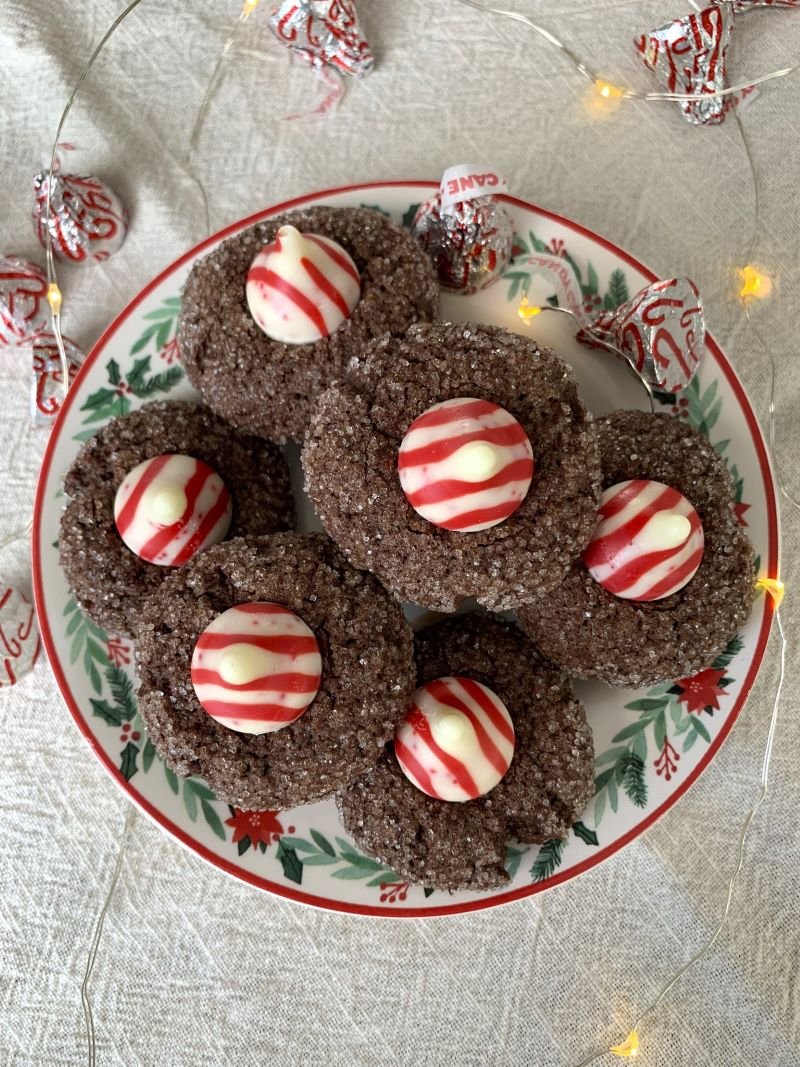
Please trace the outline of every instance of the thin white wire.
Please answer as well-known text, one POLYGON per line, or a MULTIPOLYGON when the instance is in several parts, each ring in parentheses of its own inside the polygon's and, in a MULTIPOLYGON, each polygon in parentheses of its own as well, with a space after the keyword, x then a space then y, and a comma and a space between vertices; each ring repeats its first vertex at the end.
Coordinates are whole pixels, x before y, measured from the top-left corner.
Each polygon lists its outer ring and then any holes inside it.
MULTIPOLYGON (((722 932, 730 912, 734 890, 744 864, 744 849, 750 827, 768 791, 769 770, 772 757, 782 691, 785 678, 787 642, 781 618, 780 607, 774 613, 780 637, 779 676, 774 696, 763 760, 759 789, 756 800, 748 812, 740 831, 735 853, 736 862, 728 884, 724 907, 715 931, 705 943, 671 978, 662 988, 654 1000, 639 1014, 629 1033, 637 1033, 642 1021, 655 1010, 688 970, 705 957, 715 945, 722 932)), ((610 1053, 607 1047, 593 1053, 578 1063, 575 1067, 585 1067, 610 1053)))
POLYGON ((33 518, 31 517, 26 521, 25 525, 4 538, 0 543, 0 551, 13 543, 26 537, 30 534, 33 524, 33 518))
MULTIPOLYGON (((137 7, 141 0, 133 0, 128 5, 111 24, 98 43, 76 82, 60 117, 53 144, 50 160, 49 172, 46 177, 47 189, 44 217, 46 268, 48 284, 58 286, 58 281, 53 251, 52 235, 50 225, 52 214, 52 188, 56 157, 64 125, 80 88, 110 37, 130 13, 137 7)), ((61 367, 63 399, 65 399, 70 383, 70 369, 62 334, 60 308, 56 310, 50 305, 51 319, 61 367)), ((33 519, 31 515, 22 527, 14 531, 0 542, 0 550, 28 536, 33 528, 33 519)))
MULTIPOLYGON (((638 1017, 632 1029, 636 1031, 645 1017, 657 1008, 686 971, 710 951, 719 937, 729 914, 734 888, 743 866, 745 841, 752 822, 767 792, 769 770, 785 673, 785 661, 787 644, 780 614, 778 609, 775 614, 781 640, 780 669, 763 761, 759 794, 742 827, 736 851, 737 862, 728 884, 728 890, 721 919, 712 937, 673 977, 662 989, 656 998, 638 1017)), ((59 122, 52 152, 45 210, 46 249, 48 282, 57 284, 50 227, 53 170, 62 130, 79 89, 109 38, 125 18, 137 7, 141 0, 132 0, 104 34, 78 79, 59 122)), ((120 875, 125 846, 133 819, 133 809, 129 809, 109 890, 98 920, 81 989, 81 995, 86 1025, 90 1067, 94 1067, 96 1060, 94 1028, 89 991, 89 985, 106 916, 120 875)), ((462 4, 483 12, 497 15, 524 24, 567 56, 581 75, 592 81, 599 81, 599 76, 562 42, 547 30, 519 12, 486 6, 473 0, 459 0, 462 4)), ((706 100, 712 96, 724 97, 763 83, 786 76, 798 70, 799 63, 755 79, 711 93, 696 94, 640 92, 628 89, 622 91, 624 98, 649 100, 694 101, 706 100)), ((189 157, 195 147, 223 62, 234 42, 236 29, 248 17, 242 13, 215 67, 190 137, 189 157)), ((775 425, 774 403, 776 370, 774 359, 762 340, 763 346, 770 356, 771 376, 769 411, 769 443, 780 491, 794 507, 800 509, 800 505, 788 492, 780 479, 774 457, 775 425)), ((69 367, 60 326, 60 313, 52 311, 53 329, 59 352, 65 393, 69 386, 69 367)), ((0 549, 27 534, 33 523, 29 520, 25 527, 0 543, 0 549)), ((606 1048, 582 1061, 579 1067, 584 1067, 608 1053, 606 1048)), ((207 195, 202 184, 198 181, 203 198, 207 225, 210 229, 207 195)), ((629 358, 613 346, 605 344, 607 348, 630 363, 629 358)), ((742 129, 742 135, 755 180, 752 157, 742 129)), ((758 183, 754 180, 757 230, 758 208, 758 183)), ((747 308, 747 320, 761 341, 747 308)), ((647 390, 652 407, 652 389, 641 379, 647 390)))
MULTIPOLYGON (((79 90, 105 45, 117 28, 138 5, 142 0, 132 0, 109 27, 98 43, 75 84, 59 121, 51 154, 49 172, 46 177, 47 187, 45 210, 45 242, 47 277, 49 285, 58 285, 54 260, 52 235, 50 226, 52 211, 51 204, 55 162, 63 128, 79 90)), ((69 387, 69 362, 62 337, 60 307, 58 311, 51 306, 51 318, 61 365, 63 394, 65 398, 69 387)))
POLYGON ((189 140, 186 161, 187 170, 199 189, 202 198, 205 221, 205 234, 210 234, 211 228, 209 202, 204 184, 192 169, 192 160, 210 105, 214 92, 218 86, 224 62, 232 48, 242 24, 246 22, 252 12, 261 0, 256 0, 256 4, 252 7, 243 9, 239 15, 214 67, 192 129, 189 140))
POLYGON ((96 1067, 96 1047, 93 1017, 89 990, 89 986, 103 930, 105 919, 109 908, 120 876, 124 854, 130 831, 135 819, 135 808, 129 804, 110 884, 97 921, 87 960, 86 968, 80 991, 87 1037, 88 1067, 96 1067))
POLYGON ((750 327, 768 356, 770 368, 770 381, 768 407, 769 414, 768 427, 768 441, 770 455, 777 485, 780 493, 793 509, 800 512, 800 502, 793 496, 784 483, 780 465, 775 452, 776 432, 776 417, 775 402, 777 369, 775 360, 771 349, 767 345, 752 319, 750 306, 746 305, 745 310, 746 318, 750 327))
MULTIPOLYGON (((776 432, 777 418, 775 406, 777 367, 771 346, 767 345, 751 314, 752 304, 748 301, 745 305, 745 317, 750 328, 768 359, 770 371, 770 378, 768 408, 768 445, 776 482, 780 493, 793 509, 800 512, 800 503, 787 488, 783 478, 776 451, 776 432)), ((760 192, 755 163, 750 145, 739 113, 735 111, 734 115, 750 169, 754 202, 754 220, 745 263, 752 263, 760 234, 760 192)))

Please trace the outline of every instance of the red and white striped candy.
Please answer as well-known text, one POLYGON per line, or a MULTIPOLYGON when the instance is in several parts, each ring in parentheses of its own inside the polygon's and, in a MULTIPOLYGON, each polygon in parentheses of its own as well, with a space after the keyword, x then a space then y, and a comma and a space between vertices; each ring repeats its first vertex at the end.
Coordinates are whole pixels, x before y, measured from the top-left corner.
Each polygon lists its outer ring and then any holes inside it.
POLYGON ((462 676, 450 676, 427 682, 414 693, 411 707, 395 731, 394 748, 399 765, 411 783, 428 795, 441 800, 463 802, 484 795, 494 788, 508 771, 515 750, 515 732, 508 710, 496 694, 480 683, 462 676))
POLYGON ((37 659, 40 649, 40 639, 33 607, 23 595, 11 587, 6 587, 0 594, 0 688, 13 685, 31 670, 37 659))
POLYGON ((289 344, 313 343, 333 333, 352 313, 360 298, 360 277, 353 259, 339 244, 325 237, 300 233, 295 227, 287 225, 278 230, 275 242, 264 247, 254 260, 248 272, 246 287, 246 299, 252 317, 265 334, 274 340, 289 344))
POLYGON ((592 577, 607 590, 618 597, 638 601, 651 601, 661 599, 684 587, 696 573, 703 556, 704 536, 699 516, 689 501, 678 491, 656 481, 637 479, 619 483, 604 491, 599 510, 600 520, 583 555, 583 561, 592 577))
POLYGON ((237 605, 218 616, 199 637, 192 656, 191 679, 198 699, 209 715, 224 726, 243 733, 260 734, 277 731, 299 718, 315 698, 320 685, 322 665, 318 642, 309 627, 294 613, 281 605, 268 602, 254 602, 237 605))
POLYGON ((232 504, 227 488, 218 474, 203 461, 184 455, 166 454, 143 461, 128 473, 117 491, 114 504, 114 516, 118 532, 129 549, 147 562, 163 566, 181 566, 199 552, 222 540, 228 532, 232 515, 232 504))
POLYGON ((45 274, 37 265, 15 256, 0 256, 0 346, 14 346, 29 342, 45 330, 48 320, 48 311, 46 299, 48 284, 45 274))
POLYGON ((489 401, 471 398, 457 398, 433 405, 412 423, 399 446, 398 465, 401 486, 411 506, 427 521, 449 530, 468 532, 484 530, 505 521, 523 502, 535 471, 531 444, 522 426, 508 411, 489 401))

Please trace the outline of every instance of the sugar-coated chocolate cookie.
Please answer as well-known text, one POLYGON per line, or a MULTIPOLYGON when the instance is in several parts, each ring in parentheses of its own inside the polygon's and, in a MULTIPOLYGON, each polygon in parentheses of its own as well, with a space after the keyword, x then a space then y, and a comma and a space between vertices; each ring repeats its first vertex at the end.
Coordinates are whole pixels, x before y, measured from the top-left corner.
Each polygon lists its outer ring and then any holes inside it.
POLYGON ((498 326, 436 323, 411 327, 404 339, 385 337, 375 342, 346 366, 348 378, 321 395, 307 432, 303 453, 306 489, 324 526, 355 566, 367 568, 398 596, 434 610, 450 612, 469 597, 494 610, 505 610, 554 588, 588 541, 594 525, 601 477, 593 421, 579 398, 576 383, 567 365, 548 349, 498 326), (456 456, 473 468, 464 475, 458 463, 453 474, 440 463, 435 468, 446 481, 414 493, 412 484, 404 491, 398 467, 402 445, 419 427, 431 437, 441 433, 441 420, 449 416, 444 401, 470 397, 465 409, 486 425, 484 435, 500 447, 500 474, 489 449, 486 485, 517 489, 517 498, 500 500, 481 493, 487 506, 468 514, 485 458, 479 432, 461 436, 469 445, 456 456), (461 529, 448 529, 421 515, 411 500, 437 500, 467 475, 473 481, 457 504, 461 529), (512 421, 502 426, 491 410, 497 404, 512 421), (533 463, 523 447, 518 456, 520 433, 529 440, 533 463), (469 527, 473 519, 494 521, 490 528, 469 527), (481 455, 466 453, 477 445, 481 455))
POLYGON ((369 341, 386 333, 401 334, 414 322, 432 320, 438 313, 439 289, 430 260, 407 233, 377 211, 359 208, 308 207, 271 218, 228 239, 193 267, 184 289, 179 330, 181 360, 193 385, 199 389, 208 405, 240 429, 280 441, 301 440, 318 394, 342 374, 350 357, 359 354, 369 341), (285 225, 337 242, 351 257, 360 275, 360 297, 352 312, 333 333, 312 343, 287 344, 270 338, 261 330, 248 307, 246 284, 251 264, 264 247, 275 241, 278 230, 285 225))
POLYGON ((415 683, 411 632, 400 608, 370 575, 353 570, 325 535, 278 534, 270 537, 236 539, 213 547, 170 576, 145 606, 138 630, 136 652, 139 706, 149 737, 170 768, 180 775, 202 775, 219 798, 242 809, 284 809, 319 799, 346 785, 374 764, 406 708, 415 683), (314 635, 321 658, 321 677, 315 678, 316 696, 298 718, 275 731, 255 735, 234 730, 214 719, 199 701, 192 679, 192 658, 199 639, 213 621, 233 607, 249 603, 278 605, 294 613, 314 635))
MULTIPOLYGON (((115 520, 115 499, 122 484, 142 462, 174 453, 205 462, 224 484, 231 513, 226 536, 266 534, 292 527, 294 510, 287 464, 277 446, 261 438, 241 434, 205 407, 190 403, 169 401, 152 403, 132 413, 113 419, 84 444, 65 477, 64 489, 69 501, 62 516, 59 543, 61 563, 78 604, 90 617, 113 633, 133 636, 145 600, 162 584, 172 568, 150 562, 135 553, 123 540, 115 520)), ((176 552, 170 559, 182 558, 176 552)), ((138 541, 129 536, 131 545, 138 541)))
POLYGON ((520 624, 548 657, 573 674, 620 686, 643 687, 690 675, 708 666, 743 625, 751 612, 755 576, 752 546, 735 516, 733 486, 723 459, 706 438, 672 416, 634 411, 619 411, 596 420, 605 488, 630 479, 651 479, 683 494, 699 515, 704 535, 703 555, 697 571, 683 587, 664 598, 643 602, 620 598, 596 582, 582 561, 575 562, 563 582, 550 593, 517 609, 520 624))
POLYGON ((593 794, 593 742, 583 708, 573 694, 568 677, 545 660, 514 624, 485 616, 460 616, 420 631, 415 640, 418 685, 447 676, 462 676, 488 687, 504 704, 512 720, 516 737, 514 756, 507 772, 493 789, 477 799, 454 803, 427 795, 404 775, 391 745, 373 768, 336 796, 343 824, 358 844, 409 881, 440 889, 486 889, 501 886, 509 880, 504 864, 507 839, 514 837, 526 842, 540 842, 564 836, 593 794))

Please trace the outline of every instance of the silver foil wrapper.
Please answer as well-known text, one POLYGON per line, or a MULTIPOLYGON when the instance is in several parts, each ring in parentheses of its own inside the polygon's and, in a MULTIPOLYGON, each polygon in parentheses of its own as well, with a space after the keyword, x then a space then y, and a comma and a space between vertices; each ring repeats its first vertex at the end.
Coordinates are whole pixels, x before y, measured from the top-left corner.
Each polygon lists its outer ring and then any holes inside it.
MULTIPOLYGON (((63 261, 81 265, 104 260, 119 250, 127 234, 128 222, 127 211, 116 193, 98 178, 56 173, 53 178, 49 226, 54 254, 63 261)), ((50 178, 47 172, 41 172, 34 177, 34 202, 32 214, 34 228, 41 243, 46 247, 47 228, 46 223, 47 190, 50 178)))
POLYGON ((0 586, 0 688, 13 685, 33 668, 40 650, 40 638, 32 605, 23 595, 13 588, 0 586))
POLYGON ((355 5, 351 0, 285 0, 270 13, 270 24, 278 40, 316 68, 329 65, 345 75, 360 78, 374 67, 374 59, 367 41, 361 31, 355 5))
POLYGON ((577 334, 578 340, 591 347, 603 347, 599 342, 610 344, 628 357, 641 377, 653 387, 671 393, 677 393, 688 384, 698 369, 705 351, 705 320, 702 300, 694 283, 686 277, 654 282, 640 291, 629 301, 610 311, 605 311, 577 334))
MULTIPOLYGON (((727 50, 730 40, 734 17, 730 4, 725 3, 720 6, 713 5, 700 12, 690 14, 641 36, 635 43, 646 65, 670 93, 693 95, 718 92, 725 87, 727 50)), ((681 112, 691 124, 720 124, 725 118, 724 97, 710 96, 708 100, 678 102, 681 112)))
POLYGON ((437 193, 435 197, 419 206, 411 227, 412 234, 433 260, 441 287, 461 293, 473 293, 486 287, 500 276, 510 260, 513 241, 513 225, 509 216, 500 202, 491 196, 461 202, 442 210, 441 194, 437 193))
MULTIPOLYGON (((56 339, 54 334, 48 332, 42 334, 32 342, 32 360, 31 413, 33 425, 38 427, 51 425, 62 405, 64 394, 62 367, 56 339)), ((80 348, 70 338, 62 337, 69 367, 70 383, 74 378, 85 357, 80 348)))
POLYGON ((45 274, 37 265, 16 256, 0 256, 0 346, 14 347, 29 342, 46 328, 49 318, 49 311, 46 298, 48 286, 45 274))

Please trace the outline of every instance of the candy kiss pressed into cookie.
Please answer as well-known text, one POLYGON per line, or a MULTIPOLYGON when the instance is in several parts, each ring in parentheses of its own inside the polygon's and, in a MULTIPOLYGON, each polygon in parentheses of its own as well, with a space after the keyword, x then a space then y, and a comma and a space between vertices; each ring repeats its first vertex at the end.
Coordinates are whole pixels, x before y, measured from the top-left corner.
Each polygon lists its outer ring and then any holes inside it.
POLYGON ((284 225, 278 231, 274 242, 265 246, 254 260, 247 275, 246 298, 251 315, 262 331, 273 340, 288 344, 309 344, 329 336, 351 315, 360 298, 360 276, 352 258, 341 245, 327 237, 298 231, 294 226, 284 225))
POLYGON ((644 602, 663 599, 687 585, 700 566, 704 549, 703 527, 696 510, 681 493, 660 482, 646 479, 632 479, 613 485, 604 491, 599 510, 599 522, 582 557, 593 579, 614 595, 625 599, 644 602))
POLYGON ((495 787, 507 772, 514 754, 515 738, 513 723, 506 707, 491 689, 469 678, 452 676, 429 681, 415 692, 411 707, 395 732, 394 751, 402 771, 412 783, 429 796, 446 801, 467 801, 486 794, 495 787))
POLYGON ((457 398, 434 405, 412 422, 399 447, 398 468, 402 488, 411 506, 424 518, 436 526, 466 533, 488 529, 501 523, 517 510, 529 490, 534 470, 533 452, 527 434, 516 418, 500 406, 489 401, 472 398, 457 398))
POLYGON ((313 802, 347 785, 379 761, 410 701, 416 685, 411 632, 400 605, 368 574, 354 570, 323 535, 280 534, 228 540, 195 557, 188 565, 173 572, 147 601, 137 633, 138 704, 150 741, 176 775, 201 775, 218 798, 245 811, 276 810, 313 802))
POLYGON ((544 655, 564 669, 582 678, 596 678, 610 685, 639 688, 659 685, 710 668, 751 614, 755 576, 753 549, 737 517, 734 485, 723 458, 706 437, 671 415, 619 410, 595 420, 605 488, 598 526, 588 547, 556 587, 516 608, 518 622, 544 655))
POLYGON ((259 734, 277 731, 299 718, 316 697, 321 680, 322 662, 318 643, 312 631, 295 613, 278 604, 266 602, 238 604, 217 616, 201 634, 194 648, 191 664, 191 680, 198 699, 209 715, 224 726, 243 733, 259 734))
POLYGON ((232 515, 232 502, 224 482, 212 468, 202 461, 186 455, 166 454, 143 461, 128 473, 117 491, 114 502, 114 520, 120 536, 130 550, 147 562, 163 566, 181 566, 199 552, 224 539, 230 526, 232 515))

